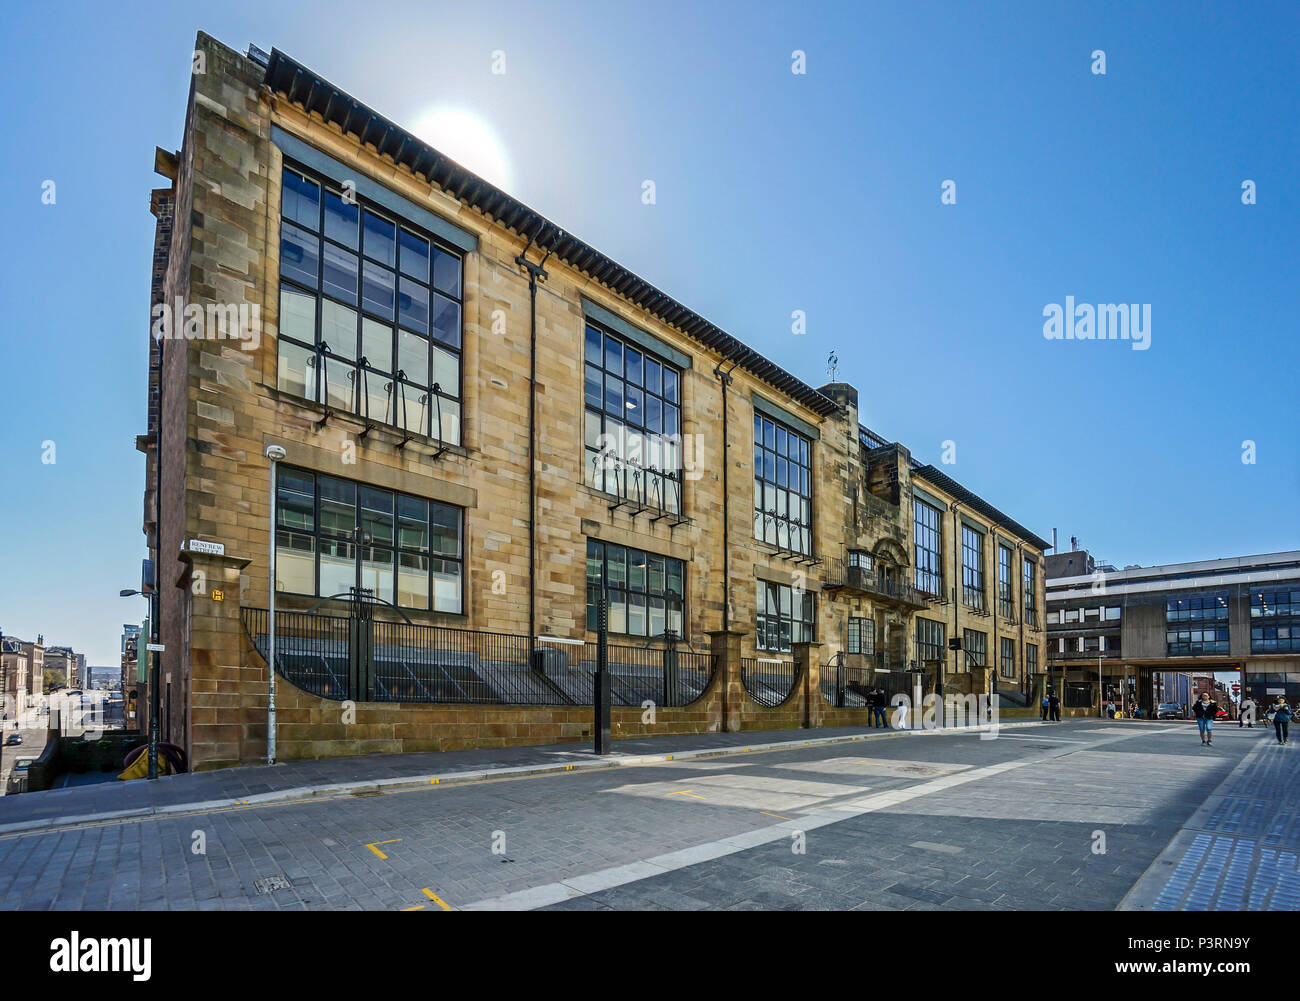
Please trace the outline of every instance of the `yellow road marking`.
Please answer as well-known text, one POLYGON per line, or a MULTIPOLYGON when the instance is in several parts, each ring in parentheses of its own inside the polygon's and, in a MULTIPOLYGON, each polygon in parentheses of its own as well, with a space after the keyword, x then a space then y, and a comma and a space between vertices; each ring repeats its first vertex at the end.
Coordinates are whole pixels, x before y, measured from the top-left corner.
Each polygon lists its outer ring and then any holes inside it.
POLYGON ((394 843, 402 841, 404 839, 398 838, 372 843, 367 843, 366 847, 376 854, 380 859, 386 859, 389 857, 375 846, 382 844, 394 843))
POLYGON ((666 760, 670 761, 673 760, 673 754, 672 756, 671 754, 666 756, 666 760))
POLYGON ((440 906, 442 910, 447 911, 453 910, 450 906, 428 888, 423 888, 422 892, 428 897, 440 906))
POLYGON ((435 777, 430 780, 431 784, 440 784, 440 779, 437 777, 435 777))
POLYGON ((415 911, 424 909, 426 905, 416 905, 416 906, 405 908, 399 909, 402 911, 415 911))
POLYGON ((766 811, 758 811, 761 813, 768 816, 775 817, 779 819, 788 820, 792 820, 793 818, 784 817, 784 816, 773 813, 766 811))
POLYGON ((701 800, 705 800, 705 797, 693 794, 691 790, 684 790, 682 791, 678 791, 665 794, 667 796, 690 796, 688 797, 701 800))

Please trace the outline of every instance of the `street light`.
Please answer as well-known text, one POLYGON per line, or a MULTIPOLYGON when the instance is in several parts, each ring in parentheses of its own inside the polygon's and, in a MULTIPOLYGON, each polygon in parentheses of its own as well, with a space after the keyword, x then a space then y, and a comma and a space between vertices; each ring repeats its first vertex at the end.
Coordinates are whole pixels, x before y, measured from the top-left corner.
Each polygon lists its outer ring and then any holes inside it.
POLYGON ((277 477, 278 463, 286 457, 286 449, 275 444, 266 446, 264 454, 270 463, 269 549, 268 634, 268 669, 267 764, 276 764, 275 651, 276 538, 277 498, 278 490, 277 477))
POLYGON ((155 780, 158 776, 158 761, 159 739, 158 719, 160 714, 159 687, 159 665, 156 651, 148 648, 158 645, 159 626, 154 597, 157 593, 156 587, 153 592, 148 594, 142 591, 133 589, 120 589, 119 597, 142 596, 149 605, 150 629, 150 641, 146 641, 146 651, 149 661, 150 713, 148 747, 147 755, 148 769, 147 777, 155 780))

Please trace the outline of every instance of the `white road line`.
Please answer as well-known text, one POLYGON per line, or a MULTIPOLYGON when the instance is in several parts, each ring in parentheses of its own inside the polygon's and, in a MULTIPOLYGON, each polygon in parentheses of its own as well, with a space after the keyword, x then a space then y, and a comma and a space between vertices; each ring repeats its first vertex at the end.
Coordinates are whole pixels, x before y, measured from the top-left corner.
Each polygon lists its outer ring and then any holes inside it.
POLYGON ((899 804, 936 792, 1036 763, 1036 759, 996 764, 928 781, 909 788, 892 790, 793 820, 761 828, 639 862, 617 866, 466 905, 459 910, 529 910, 629 883, 788 838, 795 832, 805 832, 899 804))

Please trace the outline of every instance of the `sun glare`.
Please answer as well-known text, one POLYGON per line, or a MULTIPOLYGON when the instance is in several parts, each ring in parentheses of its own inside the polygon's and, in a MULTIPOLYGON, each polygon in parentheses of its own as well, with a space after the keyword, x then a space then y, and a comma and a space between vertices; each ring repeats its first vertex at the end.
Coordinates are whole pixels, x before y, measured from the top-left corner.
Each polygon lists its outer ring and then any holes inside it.
POLYGON ((425 113, 417 119, 412 130, 416 135, 479 176, 505 190, 509 190, 511 180, 508 161, 504 150, 494 131, 479 118, 467 112, 450 109, 441 109, 425 113))

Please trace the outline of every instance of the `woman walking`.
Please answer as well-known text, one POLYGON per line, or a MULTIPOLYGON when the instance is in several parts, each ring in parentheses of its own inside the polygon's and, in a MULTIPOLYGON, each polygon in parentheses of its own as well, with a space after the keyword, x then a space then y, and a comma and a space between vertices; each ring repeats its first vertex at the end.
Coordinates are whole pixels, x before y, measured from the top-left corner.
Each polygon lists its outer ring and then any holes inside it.
POLYGON ((1218 709, 1217 703, 1211 702, 1208 692, 1202 692, 1200 700, 1193 704, 1193 712, 1196 719, 1202 744, 1208 746, 1212 744, 1213 722, 1218 709))
POLYGON ((1287 744, 1289 740, 1289 723, 1293 714, 1292 710, 1284 697, 1279 696, 1275 702, 1273 716, 1274 726, 1279 744, 1287 744))

